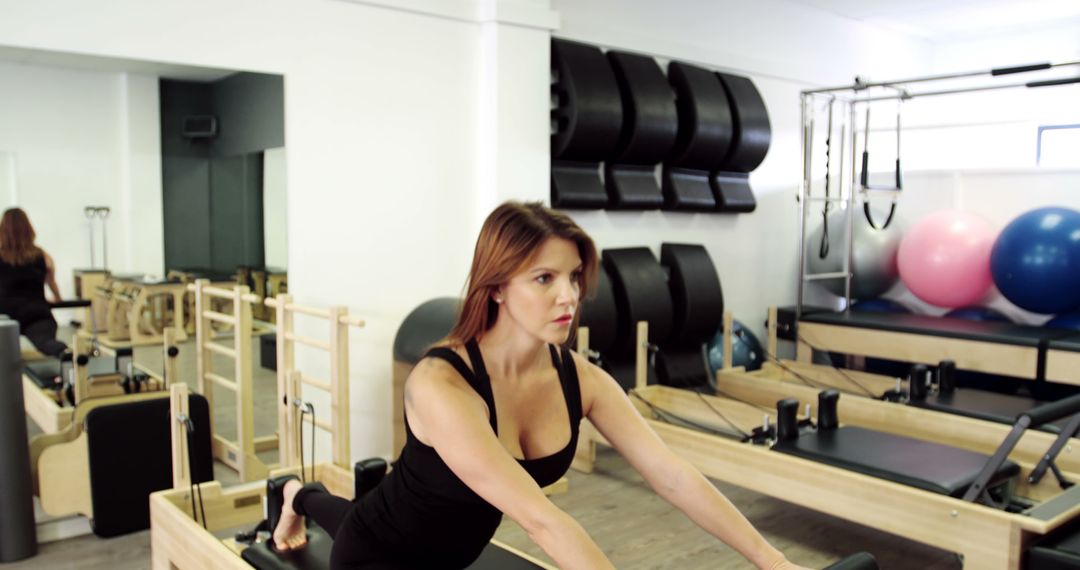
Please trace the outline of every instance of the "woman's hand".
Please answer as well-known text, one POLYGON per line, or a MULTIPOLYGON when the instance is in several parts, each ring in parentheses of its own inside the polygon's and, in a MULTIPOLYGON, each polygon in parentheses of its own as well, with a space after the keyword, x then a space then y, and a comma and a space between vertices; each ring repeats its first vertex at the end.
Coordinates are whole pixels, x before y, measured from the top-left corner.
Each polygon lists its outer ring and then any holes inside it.
POLYGON ((794 564, 787 560, 787 559, 783 557, 761 570, 812 570, 812 569, 794 564))

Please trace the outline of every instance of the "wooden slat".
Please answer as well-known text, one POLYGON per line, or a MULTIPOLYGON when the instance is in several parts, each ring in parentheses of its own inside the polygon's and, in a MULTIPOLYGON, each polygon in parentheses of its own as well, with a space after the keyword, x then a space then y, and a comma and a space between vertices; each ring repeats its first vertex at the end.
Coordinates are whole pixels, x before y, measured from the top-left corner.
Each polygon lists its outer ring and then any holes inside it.
POLYGON ((301 383, 316 388, 326 391, 328 393, 332 393, 331 387, 330 383, 316 378, 305 375, 301 373, 300 379, 301 383))
POLYGON ((235 318, 229 315, 215 311, 210 310, 202 311, 202 316, 211 321, 212 321, 235 326, 236 322, 235 318))
POLYGON ((237 385, 234 381, 212 372, 208 372, 203 376, 208 380, 218 385, 235 392, 238 390, 237 385))
POLYGON ((330 347, 329 343, 308 337, 295 334, 290 332, 285 334, 286 339, 303 345, 329 352, 330 351, 330 347))
POLYGON ((235 350, 231 348, 212 342, 208 342, 203 345, 204 347, 211 352, 227 357, 235 359, 237 356, 235 350))

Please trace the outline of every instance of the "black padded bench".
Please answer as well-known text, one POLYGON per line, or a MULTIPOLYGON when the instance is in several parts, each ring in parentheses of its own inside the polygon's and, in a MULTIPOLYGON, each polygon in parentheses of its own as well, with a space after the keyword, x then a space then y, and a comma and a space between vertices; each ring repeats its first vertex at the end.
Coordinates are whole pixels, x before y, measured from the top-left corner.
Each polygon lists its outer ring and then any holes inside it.
MULTIPOLYGON (((324 570, 330 567, 330 551, 334 541, 323 529, 311 524, 308 530, 308 544, 302 549, 285 553, 277 553, 270 548, 268 540, 243 550, 242 558, 252 566, 261 570, 324 570)), ((475 562, 467 568, 473 570, 536 570, 542 567, 497 545, 489 543, 475 562)))
MULTIPOLYGON (((819 397, 817 430, 800 434, 796 418, 799 405, 798 399, 788 399, 778 402, 777 440, 772 449, 779 452, 933 492, 954 497, 962 497, 975 482, 991 457, 986 455, 943 445, 852 426, 838 426, 836 412, 839 392, 827 389, 819 397)), ((992 489, 1006 483, 1021 472, 1019 466, 1006 459, 997 466, 986 488, 992 489)))

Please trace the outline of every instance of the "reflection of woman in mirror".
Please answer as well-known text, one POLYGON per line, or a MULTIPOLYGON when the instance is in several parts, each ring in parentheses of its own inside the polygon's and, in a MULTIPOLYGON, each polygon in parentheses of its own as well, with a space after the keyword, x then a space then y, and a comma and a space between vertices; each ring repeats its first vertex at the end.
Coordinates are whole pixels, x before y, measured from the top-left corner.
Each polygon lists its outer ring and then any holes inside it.
POLYGON ((272 539, 278 551, 301 548, 306 540, 298 515, 308 515, 335 537, 330 568, 456 568, 469 566, 492 537, 504 514, 518 523, 561 568, 612 568, 610 561, 577 521, 553 504, 540 489, 557 481, 568 469, 575 452, 579 422, 586 417, 643 476, 657 492, 711 534, 733 547, 760 569, 795 569, 695 467, 669 450, 632 405, 625 392, 609 374, 564 347, 576 326, 579 304, 597 280, 597 253, 591 238, 567 216, 536 203, 507 203, 498 207, 485 221, 477 241, 465 297, 456 326, 414 369, 406 382, 404 398, 407 441, 391 473, 373 490, 355 503, 330 495, 316 482, 302 487, 299 480, 280 481, 283 509, 272 539))
POLYGON ((52 258, 42 249, 35 244, 36 235, 26 213, 21 208, 11 208, 5 211, 0 222, 0 312, 17 321, 21 331, 43 355, 58 357, 68 347, 56 339, 57 325, 45 296, 43 287, 48 286, 54 302, 60 302, 60 294, 55 278, 55 268, 52 258))

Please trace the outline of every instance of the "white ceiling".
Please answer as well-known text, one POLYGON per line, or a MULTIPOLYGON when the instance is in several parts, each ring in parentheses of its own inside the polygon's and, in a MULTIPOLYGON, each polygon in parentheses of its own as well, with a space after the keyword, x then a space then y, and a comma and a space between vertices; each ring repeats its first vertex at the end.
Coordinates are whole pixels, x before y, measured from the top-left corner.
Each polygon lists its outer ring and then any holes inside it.
POLYGON ((795 3, 812 7, 841 16, 888 28, 934 42, 989 36, 1002 33, 1022 32, 1042 28, 1075 27, 1080 39, 1080 1, 1076 0, 788 0, 795 3))
POLYGON ((106 57, 102 57, 0 46, 0 61, 23 64, 70 68, 93 71, 138 73, 170 79, 206 82, 216 81, 237 72, 229 70, 106 57))

